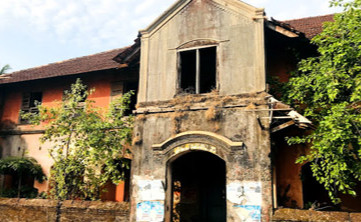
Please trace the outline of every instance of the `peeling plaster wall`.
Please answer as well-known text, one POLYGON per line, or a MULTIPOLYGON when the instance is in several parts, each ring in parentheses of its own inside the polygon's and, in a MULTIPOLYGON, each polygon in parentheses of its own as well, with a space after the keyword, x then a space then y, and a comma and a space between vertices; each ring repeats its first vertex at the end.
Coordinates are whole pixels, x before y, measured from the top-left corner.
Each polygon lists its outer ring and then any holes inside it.
MULTIPOLYGON (((252 190, 256 185, 260 189, 260 193, 245 202, 241 203, 232 199, 232 195, 227 195, 227 221, 244 221, 247 216, 241 208, 246 209, 247 201, 252 205, 257 202, 262 215, 262 221, 268 221, 272 207, 272 195, 271 184, 269 131, 263 129, 257 120, 257 116, 268 117, 268 111, 263 111, 269 107, 265 104, 264 95, 257 95, 243 99, 235 99, 234 104, 244 104, 246 107, 234 108, 225 108, 219 105, 218 109, 218 120, 207 120, 207 111, 211 108, 210 104, 193 102, 192 106, 205 108, 205 110, 162 113, 151 113, 137 116, 134 133, 138 139, 133 147, 132 177, 131 214, 131 221, 136 221, 137 209, 140 203, 144 202, 141 198, 139 181, 159 181, 164 184, 170 184, 167 180, 167 165, 169 160, 184 153, 175 149, 183 144, 193 143, 206 144, 216 147, 216 151, 209 148, 201 148, 223 158, 226 163, 226 174, 227 192, 231 193, 234 186, 252 190), (198 131, 212 132, 233 142, 243 142, 243 149, 228 150, 224 145, 211 138, 204 137, 191 133, 198 131), (188 135, 167 145, 160 151, 153 148, 155 144, 160 144, 181 132, 188 132, 188 135)), ((166 207, 167 197, 155 199, 166 207)), ((262 124, 267 128, 267 124, 265 120, 262 124)), ((179 110, 176 104, 174 110, 179 110)), ((149 113, 153 110, 149 107, 149 113)))
POLYGON ((254 8, 237 1, 201 0, 194 0, 182 6, 181 10, 169 16, 171 19, 159 25, 160 26, 149 32, 145 31, 142 32, 142 38, 140 78, 140 92, 138 96, 138 102, 170 100, 177 92, 177 80, 178 76, 177 65, 177 49, 184 44, 193 41, 201 39, 211 40, 217 42, 218 78, 218 89, 221 95, 229 95, 253 92, 257 92, 265 90, 265 66, 264 43, 263 10, 256 12, 254 8))
POLYGON ((268 110, 259 111, 254 109, 268 109, 264 93, 256 94, 265 90, 265 60, 263 10, 254 8, 240 1, 226 0, 179 0, 168 11, 141 33, 140 81, 138 99, 137 119, 135 123, 132 170, 131 221, 149 221, 148 212, 137 219, 139 212, 149 209, 160 217, 156 221, 163 219, 161 214, 165 211, 165 221, 170 221, 170 176, 168 167, 171 161, 183 154, 192 150, 200 150, 212 153, 222 158, 226 164, 227 209, 227 221, 245 221, 251 217, 256 220, 268 221, 271 212, 272 202, 269 132, 267 128, 268 122, 259 123, 257 116, 267 117, 268 110), (202 95, 179 95, 178 56, 179 49, 192 49, 207 45, 217 45, 216 92, 202 95), (150 194, 153 187, 161 193, 158 183, 168 188, 160 196, 143 198, 143 186, 146 182, 150 194), (231 196, 239 195, 242 189, 249 191, 243 199, 235 199, 231 196), (232 148, 231 143, 243 142, 243 148, 232 148), (195 131, 203 131, 205 135, 198 135, 195 131), (226 98, 243 94, 242 97, 226 98), (213 132, 213 137, 205 134, 213 132), (170 139, 169 143, 161 144, 170 139), (183 137, 180 133, 187 133, 183 137))

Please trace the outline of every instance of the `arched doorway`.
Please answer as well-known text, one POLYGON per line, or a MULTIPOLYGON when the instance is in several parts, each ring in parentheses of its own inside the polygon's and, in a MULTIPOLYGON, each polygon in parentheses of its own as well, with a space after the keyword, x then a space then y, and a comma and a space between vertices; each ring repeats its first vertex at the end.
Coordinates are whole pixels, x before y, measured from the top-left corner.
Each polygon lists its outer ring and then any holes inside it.
POLYGON ((222 222, 226 221, 226 172, 225 161, 212 153, 201 151, 191 151, 179 157, 170 163, 171 195, 171 221, 192 222, 222 222))

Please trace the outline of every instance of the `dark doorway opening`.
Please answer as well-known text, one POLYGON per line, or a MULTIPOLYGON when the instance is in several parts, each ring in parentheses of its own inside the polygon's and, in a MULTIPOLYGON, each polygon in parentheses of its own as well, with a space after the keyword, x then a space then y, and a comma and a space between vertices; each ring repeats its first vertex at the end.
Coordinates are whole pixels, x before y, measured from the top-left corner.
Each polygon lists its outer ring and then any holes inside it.
POLYGON ((319 183, 313 175, 311 168, 311 165, 312 164, 308 163, 302 166, 301 177, 303 188, 303 194, 304 208, 307 209, 312 208, 316 210, 337 210, 337 206, 334 205, 331 201, 329 197, 327 192, 322 184, 319 183))
POLYGON ((171 163, 172 181, 172 198, 171 196, 172 204, 171 221, 192 222, 222 222, 226 221, 226 194, 225 190, 226 184, 226 173, 225 162, 217 156, 207 152, 197 151, 185 154, 171 163))

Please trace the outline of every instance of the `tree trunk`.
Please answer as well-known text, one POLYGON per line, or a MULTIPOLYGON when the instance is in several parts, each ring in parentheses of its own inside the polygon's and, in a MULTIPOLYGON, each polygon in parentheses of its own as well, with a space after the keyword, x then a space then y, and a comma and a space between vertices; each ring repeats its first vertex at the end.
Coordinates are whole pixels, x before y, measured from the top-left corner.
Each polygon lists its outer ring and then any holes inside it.
POLYGON ((20 197, 21 185, 22 179, 22 175, 20 172, 19 176, 18 189, 18 195, 17 195, 19 199, 20 197))

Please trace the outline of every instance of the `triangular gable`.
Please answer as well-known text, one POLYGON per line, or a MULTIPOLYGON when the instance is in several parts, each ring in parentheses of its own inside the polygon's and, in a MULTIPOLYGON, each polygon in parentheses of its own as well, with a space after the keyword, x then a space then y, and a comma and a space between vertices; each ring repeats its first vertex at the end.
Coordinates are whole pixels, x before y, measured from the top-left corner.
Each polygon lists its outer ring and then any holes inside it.
MULTIPOLYGON (((238 14, 254 19, 263 19, 264 13, 264 8, 256 8, 250 5, 238 0, 207 0, 217 4, 218 6, 231 11, 238 14)), ((201 0, 178 0, 167 10, 152 23, 145 29, 139 31, 143 35, 151 35, 158 30, 168 22, 175 16, 185 7, 193 1, 203 1, 201 0)))

